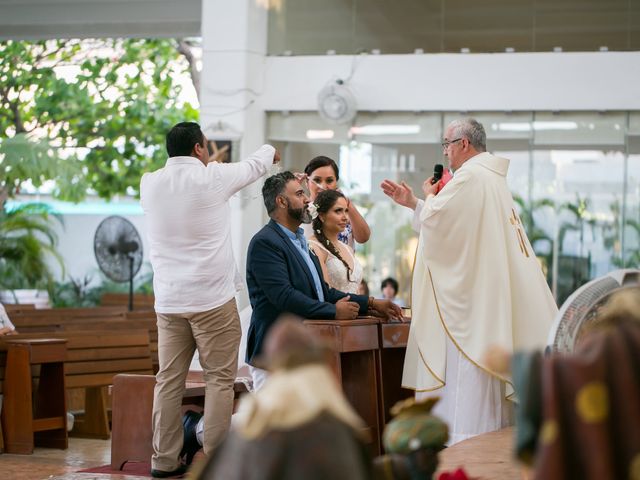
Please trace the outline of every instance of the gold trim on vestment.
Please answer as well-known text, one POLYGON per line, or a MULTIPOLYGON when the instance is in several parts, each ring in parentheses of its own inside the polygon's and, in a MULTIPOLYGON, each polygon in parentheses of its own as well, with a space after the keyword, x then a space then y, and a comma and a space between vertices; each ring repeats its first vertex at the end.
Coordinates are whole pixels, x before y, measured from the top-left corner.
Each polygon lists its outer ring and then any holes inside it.
POLYGON ((448 329, 442 315, 437 298, 430 268, 427 267, 431 282, 431 284, 437 311, 443 327, 445 331, 455 346, 466 359, 474 365, 489 375, 496 378, 501 381, 510 385, 514 392, 505 396, 505 399, 510 400, 515 393, 515 389, 513 383, 507 379, 487 369, 476 362, 471 358, 466 353, 458 344, 448 329))
POLYGON ((417 341, 416 342, 416 346, 420 355, 421 359, 428 370, 438 381, 442 383, 442 385, 433 389, 435 389, 444 387, 445 384, 446 386, 446 382, 443 378, 442 380, 436 373, 432 371, 424 358, 419 345, 417 341))
POLYGON ((444 387, 444 385, 439 386, 426 389, 420 389, 402 384, 401 383, 401 387, 407 389, 412 390, 416 392, 429 392, 434 391, 440 389, 444 387))
MULTIPOLYGON (((421 360, 427 369, 441 384, 440 386, 434 387, 427 389, 419 389, 411 387, 406 387, 402 385, 403 388, 408 388, 415 391, 422 392, 431 391, 443 388, 447 383, 432 371, 424 358, 420 348, 419 344, 416 340, 416 346, 420 355, 421 360)), ((420 247, 420 239, 422 235, 421 231, 419 232, 418 243, 416 249, 412 270, 412 277, 410 297, 411 298, 412 318, 413 323, 414 308, 413 293, 413 280, 415 273, 415 266, 417 262, 417 258, 420 247)), ((423 206, 424 209, 426 206, 426 200, 423 206)))

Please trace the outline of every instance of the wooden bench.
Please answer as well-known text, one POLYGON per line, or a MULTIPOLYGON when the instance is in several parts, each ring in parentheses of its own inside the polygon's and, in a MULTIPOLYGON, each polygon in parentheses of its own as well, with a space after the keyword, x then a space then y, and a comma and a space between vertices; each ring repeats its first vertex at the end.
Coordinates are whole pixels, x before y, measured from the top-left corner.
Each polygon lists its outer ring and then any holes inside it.
POLYGON ((31 311, 35 310, 35 304, 11 304, 5 303, 3 305, 6 311, 11 318, 12 314, 19 313, 26 311, 31 311))
MULTIPOLYGON (((153 453, 152 438, 152 414, 155 382, 155 377, 146 375, 116 375, 112 389, 113 420, 112 424, 113 428, 111 443, 111 470, 122 470, 126 462, 133 461, 149 461, 153 453)), ((204 408, 205 385, 203 376, 201 371, 190 371, 187 376, 185 388, 183 395, 183 411, 194 405, 204 408)), ((246 385, 243 381, 236 380, 234 387, 234 413, 240 396, 249 391, 246 385)))
POLYGON ((98 319, 107 320, 125 319, 125 310, 121 307, 98 307, 96 308, 59 308, 47 309, 21 310, 10 315, 11 322, 15 325, 17 330, 23 333, 27 333, 30 331, 36 331, 55 330, 59 325, 73 320, 78 321, 98 319))
POLYGON ((149 337, 149 346, 152 363, 153 373, 157 373, 159 365, 158 352, 158 336, 156 320, 154 315, 154 319, 149 318, 145 319, 116 319, 112 320, 100 319, 92 319, 88 321, 70 321, 62 324, 59 330, 68 332, 79 331, 104 330, 110 330, 124 333, 130 330, 147 330, 149 337))
POLYGON ((32 312, 25 312, 11 317, 16 329, 22 333, 32 333, 66 331, 97 330, 110 330, 147 329, 149 334, 151 355, 154 374, 158 369, 157 322, 155 312, 151 311, 125 312, 122 307, 98 307, 83 309, 45 309, 32 312))
MULTIPOLYGON (((129 297, 128 293, 106 293, 102 295, 100 302, 101 306, 119 306, 128 308, 129 301, 129 297)), ((133 299, 133 311, 140 310, 142 311, 147 310, 153 310, 154 308, 155 299, 153 295, 143 294, 134 294, 133 299)))
MULTIPOLYGON (((79 388, 85 388, 84 419, 77 422, 72 433, 78 436, 107 439, 110 435, 107 407, 106 387, 112 384, 113 378, 118 373, 153 374, 149 343, 149 335, 147 329, 131 330, 110 329, 106 331, 99 330, 83 331, 65 331, 21 334, 12 336, 12 339, 58 338, 67 340, 67 360, 65 366, 66 391, 79 388)), ((33 376, 39 378, 39 372, 33 370, 33 376)))
POLYGON ((0 446, 9 453, 22 454, 32 454, 35 444, 46 447, 66 449, 68 445, 67 430, 64 363, 66 359, 66 339, 20 339, 16 336, 10 336, 0 340, 0 391, 3 395, 2 424, 0 431, 0 446), (32 371, 37 368, 40 374, 40 380, 34 384, 32 371))

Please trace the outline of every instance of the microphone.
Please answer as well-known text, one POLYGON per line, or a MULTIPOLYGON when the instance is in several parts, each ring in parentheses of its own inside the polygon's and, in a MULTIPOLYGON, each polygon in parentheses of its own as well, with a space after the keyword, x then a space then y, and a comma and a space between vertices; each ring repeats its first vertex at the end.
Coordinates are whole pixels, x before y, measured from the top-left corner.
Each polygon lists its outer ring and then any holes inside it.
POLYGON ((434 170, 433 175, 432 184, 434 184, 441 180, 443 173, 443 165, 441 164, 435 164, 434 166, 434 170))

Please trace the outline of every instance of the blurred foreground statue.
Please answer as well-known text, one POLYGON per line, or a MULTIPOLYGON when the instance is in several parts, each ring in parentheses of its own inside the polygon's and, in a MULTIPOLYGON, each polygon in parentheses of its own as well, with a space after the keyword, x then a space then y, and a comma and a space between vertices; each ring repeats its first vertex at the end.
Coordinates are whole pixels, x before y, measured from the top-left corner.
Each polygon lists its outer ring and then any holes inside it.
POLYGON ((308 480, 340 479, 357 480, 371 478, 371 463, 364 441, 364 424, 347 402, 336 379, 326 363, 327 352, 297 319, 282 319, 270 332, 265 345, 265 362, 271 372, 263 388, 254 395, 246 395, 241 402, 238 412, 234 418, 231 432, 209 461, 199 472, 194 471, 192 478, 202 479, 285 480, 303 479, 308 480))
POLYGON ((431 410, 438 401, 438 397, 433 397, 417 403, 413 398, 398 402, 391 411, 395 418, 385 427, 383 439, 385 450, 387 454, 376 458, 374 462, 374 479, 379 480, 430 480, 437 469, 438 463, 438 452, 443 449, 448 438, 448 427, 442 420, 431 414, 431 410))
POLYGON ((518 434, 516 446, 519 457, 535 468, 535 478, 549 480, 574 478, 585 480, 618 479, 640 479, 640 288, 634 287, 624 289, 614 294, 578 340, 572 354, 555 353, 547 357, 537 354, 517 354, 513 360, 513 375, 520 402, 517 421, 518 434))

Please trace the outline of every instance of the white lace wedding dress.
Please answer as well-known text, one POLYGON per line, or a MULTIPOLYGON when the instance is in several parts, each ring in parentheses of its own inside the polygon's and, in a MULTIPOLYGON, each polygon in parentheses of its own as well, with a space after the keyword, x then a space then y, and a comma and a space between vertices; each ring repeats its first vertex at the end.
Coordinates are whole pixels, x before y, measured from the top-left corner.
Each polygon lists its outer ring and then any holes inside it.
POLYGON ((314 249, 320 249, 327 253, 326 268, 329 278, 325 279, 330 286, 342 292, 357 294, 358 288, 363 276, 363 268, 349 247, 346 248, 351 258, 344 258, 349 263, 354 265, 353 270, 350 275, 351 281, 347 276, 347 269, 340 259, 339 259, 317 241, 313 240, 307 240, 314 249))

